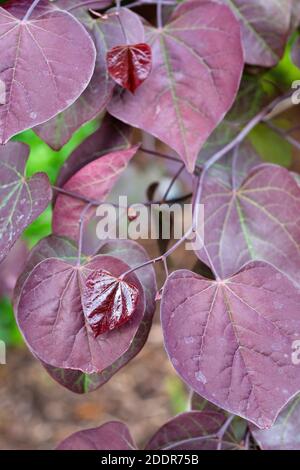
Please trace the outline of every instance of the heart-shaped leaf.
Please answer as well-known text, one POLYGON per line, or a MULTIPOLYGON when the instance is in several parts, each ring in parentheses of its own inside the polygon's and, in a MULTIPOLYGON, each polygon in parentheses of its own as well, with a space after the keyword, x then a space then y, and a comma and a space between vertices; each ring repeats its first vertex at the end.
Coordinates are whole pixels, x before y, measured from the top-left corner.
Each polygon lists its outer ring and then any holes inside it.
POLYGON ((211 281, 189 271, 183 270, 172 273, 167 282, 163 292, 161 311, 165 345, 170 358, 175 368, 182 378, 200 395, 221 408, 245 418, 261 428, 271 427, 281 409, 300 389, 300 381, 299 368, 292 362, 293 342, 300 338, 299 291, 289 279, 269 264, 261 262, 248 263, 237 275, 223 281, 211 281))
MULTIPOLYGON (((49 329, 48 341, 53 334, 53 341, 58 335, 66 336, 59 348, 58 355, 64 356, 67 350, 69 341, 75 341, 73 352, 67 363, 61 366, 51 364, 49 360, 54 354, 45 352, 42 356, 32 348, 33 352, 46 368, 52 377, 64 386, 77 393, 82 393, 94 390, 111 378, 114 374, 137 354, 144 345, 149 332, 155 307, 155 297, 156 289, 155 276, 152 266, 148 266, 143 269, 137 271, 138 282, 133 284, 139 286, 138 310, 127 324, 116 330, 100 336, 96 340, 90 326, 85 324, 84 315, 81 303, 81 293, 86 277, 80 285, 75 279, 64 292, 59 303, 52 302, 47 305, 55 317, 59 309, 62 316, 58 321, 62 326, 60 332, 58 327, 54 333, 49 329), (87 352, 84 344, 89 340, 92 352, 96 348, 102 348, 97 361, 101 361, 104 367, 95 373, 84 371, 80 368, 80 364, 87 352), (69 336, 69 330, 77 327, 81 321, 83 326, 76 339, 73 335, 69 336), (68 297, 74 295, 72 303, 68 304, 68 297), (74 362, 78 365, 69 367, 69 362, 74 362), (141 304, 144 305, 142 313, 139 311, 141 304), (65 311, 61 311, 65 305, 69 305, 65 311), (64 354, 64 345, 67 346, 64 354), (81 357, 78 361, 78 353, 81 357)), ((23 318, 23 312, 20 313, 22 298, 27 290, 26 285, 35 279, 35 271, 39 272, 45 263, 49 262, 53 265, 57 262, 64 263, 69 274, 75 276, 78 271, 76 267, 77 251, 75 246, 67 239, 51 236, 38 244, 33 250, 24 271, 17 284, 14 297, 14 309, 23 318)), ((101 254, 92 261, 81 259, 87 263, 79 270, 78 277, 82 278, 85 274, 89 275, 91 267, 106 269, 118 276, 121 268, 134 266, 149 260, 145 252, 136 242, 124 240, 104 243, 101 249, 101 254)), ((36 312, 35 321, 39 322, 39 314, 41 321, 39 328, 47 328, 51 325, 41 310, 36 312)), ((31 338, 29 344, 35 339, 30 335, 31 325, 25 321, 24 326, 25 338, 29 334, 31 338)), ((62 289, 57 284, 52 294, 48 288, 49 296, 53 298, 58 295, 57 288, 62 289)), ((22 330, 23 319, 19 324, 22 330)), ((50 348, 56 349, 53 344, 50 348)), ((48 282, 45 278, 44 284, 48 282)))
POLYGON ((83 309, 87 322, 91 327, 96 337, 101 334, 111 331, 127 322, 135 312, 139 294, 137 287, 125 281, 115 277, 105 270, 98 270, 91 273, 86 280, 82 292, 82 303, 83 309))
POLYGON ((5 87, 5 104, 0 105, 0 143, 5 143, 14 135, 26 129, 31 128, 51 118, 71 105, 81 94, 90 82, 95 66, 95 47, 86 30, 68 13, 56 10, 45 14, 40 17, 23 21, 15 17, 0 7, 0 34, 2 38, 0 56, 0 81, 5 87), (62 40, 65 45, 61 47, 62 40))
POLYGON ((152 71, 146 82, 139 87, 135 94, 118 89, 108 107, 110 113, 121 120, 146 131, 160 139, 178 152, 190 171, 192 172, 200 148, 231 106, 237 92, 244 63, 240 38, 240 30, 239 25, 228 7, 214 2, 207 1, 197 5, 196 9, 189 9, 169 23, 163 29, 148 28, 146 42, 151 46, 153 62, 152 71), (226 42, 226 54, 223 53, 226 42))
MULTIPOLYGON (((297 217, 300 200, 300 189, 293 177, 287 170, 278 166, 265 164, 254 168, 241 185, 233 188, 232 182, 208 177, 204 185, 202 201, 205 209, 204 230, 204 242, 215 269, 222 279, 237 272, 247 261, 258 259, 266 260, 285 272, 292 279, 298 283, 300 282, 299 272, 300 254, 299 246, 300 240, 300 225, 297 217)), ((203 261, 209 263, 205 254, 202 249, 198 254, 203 261)))
POLYGON ((273 427, 269 430, 261 430, 253 425, 251 427, 251 431, 254 438, 262 450, 300 450, 300 435, 299 431, 300 423, 300 397, 299 395, 291 401, 283 410, 279 415, 273 427))
MULTIPOLYGON (((62 188, 73 192, 93 200, 104 201, 133 156, 135 155, 137 148, 136 146, 129 149, 110 153, 95 160, 85 166, 74 175, 70 179, 62 188)), ((75 198, 62 194, 57 197, 54 208, 53 217, 53 233, 63 236, 66 236, 74 240, 78 240, 78 229, 79 219, 85 206, 85 203, 75 198)), ((94 213, 92 206, 85 215, 85 222, 86 224, 94 213)))
POLYGON ((104 118, 99 129, 81 143, 67 159, 61 169, 56 184, 57 186, 61 187, 77 172, 84 166, 89 163, 106 154, 116 151, 130 148, 130 140, 129 140, 131 129, 126 125, 107 114, 104 118))
POLYGON ((135 450, 136 446, 126 425, 120 422, 112 421, 105 424, 97 428, 88 429, 74 433, 58 445, 57 450, 110 450, 108 451, 117 450, 135 450))
POLYGON ((245 52, 245 59, 247 63, 267 67, 272 67, 278 63, 283 54, 289 31, 292 7, 292 0, 269 0, 266 2, 259 0, 222 0, 222 2, 228 5, 235 14, 241 25, 242 39, 245 52))
POLYGON ((98 116, 105 108, 111 98, 115 82, 110 78, 106 63, 106 54, 109 49, 119 44, 124 42, 124 33, 119 21, 121 21, 124 29, 131 31, 130 36, 136 40, 143 40, 144 36, 144 28, 139 17, 134 13, 124 8, 119 11, 119 20, 113 11, 108 12, 107 18, 103 19, 102 18, 92 19, 86 8, 81 7, 71 11, 76 17, 85 27, 91 36, 95 44, 97 53, 95 71, 88 87, 73 105, 65 111, 49 121, 35 128, 35 132, 54 149, 60 149, 71 138, 72 134, 84 124, 98 116))
POLYGON ((129 45, 123 45, 117 46, 109 50, 107 54, 107 63, 109 74, 117 84, 133 93, 148 77, 150 73, 152 65, 152 57, 150 45, 143 43, 139 44, 129 45))
POLYGON ((29 152, 28 146, 22 143, 12 142, 0 148, 0 262, 6 255, 28 225, 34 221, 46 208, 51 200, 52 192, 47 175, 43 173, 38 173, 27 179, 25 175, 25 167, 29 152))

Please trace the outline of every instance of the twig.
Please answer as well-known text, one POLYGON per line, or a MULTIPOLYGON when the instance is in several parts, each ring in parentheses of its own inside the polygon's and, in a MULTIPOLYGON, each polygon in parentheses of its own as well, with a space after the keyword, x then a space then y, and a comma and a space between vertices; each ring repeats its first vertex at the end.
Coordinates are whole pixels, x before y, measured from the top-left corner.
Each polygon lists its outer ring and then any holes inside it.
POLYGON ((40 1, 41 0, 34 0, 33 2, 27 11, 24 17, 23 18, 23 22, 28 21, 28 20, 30 17, 33 11, 40 1))
POLYGON ((278 127, 271 122, 263 120, 264 124, 266 125, 275 132, 286 140, 286 141, 299 150, 300 150, 300 142, 299 142, 294 138, 289 135, 283 130, 278 127))

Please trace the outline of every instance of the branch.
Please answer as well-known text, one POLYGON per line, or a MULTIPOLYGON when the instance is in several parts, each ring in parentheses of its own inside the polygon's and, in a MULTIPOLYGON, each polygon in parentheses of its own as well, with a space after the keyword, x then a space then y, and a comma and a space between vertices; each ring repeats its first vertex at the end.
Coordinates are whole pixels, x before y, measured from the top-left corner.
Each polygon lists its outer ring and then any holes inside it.
POLYGON ((40 1, 41 0, 34 0, 32 4, 27 11, 23 19, 24 22, 29 20, 30 17, 33 11, 40 1))

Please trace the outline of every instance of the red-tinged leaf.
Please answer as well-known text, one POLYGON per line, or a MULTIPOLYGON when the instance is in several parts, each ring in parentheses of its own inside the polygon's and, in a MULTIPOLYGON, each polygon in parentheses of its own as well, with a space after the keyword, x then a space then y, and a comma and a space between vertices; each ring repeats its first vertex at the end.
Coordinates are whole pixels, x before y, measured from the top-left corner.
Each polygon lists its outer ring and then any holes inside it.
POLYGON ((52 198, 52 192, 47 175, 43 173, 37 173, 28 180, 25 176, 25 167, 29 152, 29 147, 24 144, 15 142, 7 144, 5 147, 0 147, 0 262, 4 258, 25 229, 30 224, 45 210, 52 198))
POLYGON ((148 77, 151 71, 152 63, 152 55, 150 46, 144 43, 129 45, 123 45, 117 46, 109 50, 107 54, 107 63, 109 74, 117 84, 133 93, 148 77))
POLYGON ((269 0, 267 1, 255 0, 222 0, 222 2, 228 5, 233 11, 240 23, 246 63, 266 67, 271 67, 277 64, 282 57, 289 33, 291 19, 292 5, 292 0, 269 0))
POLYGON ((144 28, 140 19, 136 14, 124 8, 120 9, 119 20, 112 10, 106 20, 100 18, 92 20, 86 8, 81 7, 71 11, 76 17, 85 27, 91 36, 95 44, 97 53, 95 70, 92 78, 87 88, 74 104, 65 111, 49 121, 35 128, 35 132, 49 145, 56 150, 61 148, 71 137, 73 133, 85 123, 93 119, 105 110, 106 106, 111 98, 115 83, 110 77, 107 69, 106 60, 106 54, 108 50, 124 41, 124 34, 120 22, 121 21, 124 29, 131 31, 130 36, 135 40, 143 40, 144 36, 144 28))
POLYGON ((240 416, 252 422, 262 429, 271 427, 281 409, 300 389, 299 367, 292 362, 293 342, 300 338, 299 291, 288 278, 269 264, 261 262, 248 263, 238 274, 223 281, 211 281, 186 270, 174 272, 169 278, 164 289, 161 311, 165 345, 170 358, 176 370, 192 389, 214 404, 232 413, 240 416))
POLYGON ((300 450, 300 397, 299 395, 291 401, 280 413, 273 427, 269 430, 261 430, 253 425, 251 427, 251 431, 254 438, 262 450, 300 450))
POLYGON ((5 143, 14 135, 26 129, 31 128, 51 118, 71 105, 81 94, 87 86, 92 76, 95 65, 95 47, 87 32, 70 14, 60 11, 49 12, 36 19, 30 18, 26 21, 21 21, 0 7, 0 32, 1 40, 0 61, 0 82, 5 88, 5 104, 0 105, 0 143, 5 143), (60 47, 63 41, 64 47, 60 47))
MULTIPOLYGON (((63 187, 66 190, 71 191, 89 198, 93 200, 104 201, 122 173, 126 168, 129 162, 137 151, 137 147, 133 147, 129 149, 110 153, 97 159, 85 166, 72 176, 63 187)), ((53 232, 57 235, 66 236, 74 240, 78 240, 78 229, 79 219, 86 203, 72 197, 60 194, 57 198, 54 208, 53 217, 53 232)), ((95 209, 90 207, 85 216, 85 223, 88 222, 94 213, 95 209)))
POLYGON ((297 39, 294 44, 292 48, 292 59, 295 65, 299 68, 300 68, 300 38, 297 38, 297 39))
MULTIPOLYGON (((191 411, 179 415, 172 419, 161 427, 154 435, 146 445, 146 450, 172 451, 187 450, 217 450, 218 440, 216 436, 211 437, 218 432, 226 420, 226 414, 221 412, 220 413, 209 411, 205 412, 191 411)), ((235 446, 234 442, 228 442, 223 448, 228 449, 235 446)), ((230 440, 230 436, 226 436, 224 440, 230 440)))
POLYGON ((56 184, 57 186, 61 187, 77 172, 87 164, 106 154, 116 151, 127 149, 131 146, 130 139, 131 129, 126 125, 107 114, 104 118, 99 129, 80 144, 68 158, 65 162, 60 171, 56 184))
MULTIPOLYGON (((264 164, 254 168, 242 183, 233 188, 232 182, 208 177, 204 185, 202 201, 205 209, 204 230, 204 242, 215 269, 222 279, 237 272, 247 261, 258 259, 267 261, 286 273, 290 278, 298 283, 300 282, 299 272, 300 254, 299 246, 300 240, 299 206, 300 202, 300 190, 292 175, 285 169, 275 165, 264 164)), ((204 262, 209 263, 206 255, 203 250, 197 253, 204 262)))
POLYGON ((160 30, 148 27, 146 41, 152 49, 152 71, 146 82, 139 87, 134 94, 118 89, 108 107, 108 111, 119 119, 152 134, 176 150, 185 163, 189 171, 193 171, 199 150, 232 105, 237 92, 244 63, 240 37, 239 25, 229 7, 208 1, 202 3, 195 9, 190 9, 177 17, 160 30), (226 54, 223 53, 226 42, 226 54))
POLYGON ((97 428, 88 429, 74 433, 58 445, 57 450, 110 450, 108 451, 117 450, 135 450, 136 446, 126 425, 120 422, 112 421, 105 424, 97 428))
POLYGON ((18 324, 33 354, 44 363, 54 367, 66 369, 76 369, 88 374, 102 372, 127 352, 143 318, 145 310, 145 295, 142 287, 138 279, 134 274, 128 276, 128 282, 140 290, 135 311, 127 323, 121 327, 96 337, 91 327, 87 322, 83 311, 81 294, 88 276, 94 271, 105 270, 117 277, 129 269, 128 265, 114 257, 108 256, 98 256, 79 268, 59 259, 51 258, 43 261, 35 267, 28 277, 23 286, 17 308, 18 324))
MULTIPOLYGON (((142 286, 145 297, 145 309, 142 319, 127 351, 119 356, 115 357, 115 352, 110 359, 110 352, 108 347, 104 348, 104 354, 108 363, 107 367, 97 373, 88 374, 80 370, 56 367, 43 362, 42 363, 52 378, 65 387, 76 393, 84 393, 92 391, 98 388, 110 379, 118 370, 129 362, 142 348, 146 340, 151 326, 153 314, 155 310, 155 301, 154 301, 156 290, 155 275, 152 266, 148 266, 143 269, 136 272, 138 278, 142 286)), ((32 251, 28 260, 24 271, 18 281, 14 294, 14 308, 17 313, 21 293, 23 289, 24 284, 31 274, 35 267, 47 259, 52 258, 59 258, 70 264, 75 265, 77 260, 77 248, 70 240, 60 237, 50 236, 39 243, 32 251)), ((100 252, 101 255, 112 256, 127 263, 131 267, 141 264, 149 259, 141 246, 134 242, 126 240, 121 241, 116 241, 104 242, 100 252)), ((114 350, 118 347, 117 343, 112 342, 111 346, 114 350)), ((84 263, 88 260, 83 256, 82 261, 84 263)), ((73 310, 70 315, 74 315, 73 310)), ((82 318, 84 314, 82 310, 82 318)))
POLYGON ((82 303, 83 309, 87 322, 91 327, 94 333, 95 337, 119 327, 127 322, 135 312, 139 293, 137 287, 125 281, 115 277, 110 273, 104 270, 93 271, 88 277, 85 282, 82 293, 82 303))

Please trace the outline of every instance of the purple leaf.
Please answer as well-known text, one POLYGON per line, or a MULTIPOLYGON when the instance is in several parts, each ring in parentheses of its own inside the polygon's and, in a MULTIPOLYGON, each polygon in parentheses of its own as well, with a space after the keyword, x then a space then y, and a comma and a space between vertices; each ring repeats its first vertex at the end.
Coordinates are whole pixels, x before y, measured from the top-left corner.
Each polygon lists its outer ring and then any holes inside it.
POLYGON ((100 335, 113 330, 126 323, 130 320, 133 314, 135 313, 139 295, 139 291, 135 285, 131 284, 126 281, 114 276, 110 273, 104 270, 98 270, 91 273, 85 281, 82 291, 82 305, 86 320, 94 332, 95 338, 100 335))
POLYGON ((88 85, 93 74, 95 63, 95 47, 87 32, 70 14, 60 11, 49 12, 38 18, 21 21, 0 7, 0 34, 2 38, 0 56, 0 82, 4 88, 5 103, 0 106, 0 143, 5 143, 14 135, 48 120, 71 105, 78 98, 88 85), (60 47, 63 41, 64 47, 60 47))
POLYGON ((29 152, 29 147, 21 143, 14 142, 0 148, 0 252, 0 262, 4 258, 25 229, 29 225, 45 210, 52 198, 52 192, 47 175, 43 173, 37 173, 28 180, 25 176, 25 166, 29 152))
POLYGON ((222 3, 228 4, 240 22, 246 63, 266 67, 271 67, 277 64, 282 57, 289 33, 292 7, 292 0, 269 0, 267 1, 255 0, 222 0, 222 3))
MULTIPOLYGON (((143 318, 133 339, 128 350, 113 362, 105 369, 99 373, 86 374, 79 370, 74 370, 54 367, 43 361, 43 365, 51 376, 58 382, 65 387, 76 393, 85 393, 97 389, 111 378, 118 370, 129 362, 140 350, 143 346, 148 335, 151 326, 153 314, 155 310, 155 303, 156 285, 154 272, 152 266, 148 266, 143 269, 138 270, 136 273, 145 293, 146 304, 143 318)), ((17 313, 20 296, 25 282, 31 274, 35 267, 43 261, 50 258, 60 258, 71 264, 76 264, 77 258, 77 250, 74 244, 67 239, 54 236, 50 236, 42 241, 32 250, 23 274, 19 279, 15 290, 14 299, 14 308, 17 313)), ((104 242, 99 253, 103 255, 109 255, 121 260, 133 267, 148 260, 148 258, 143 248, 133 241, 119 241, 114 241, 104 242)))
POLYGON ((293 341, 300 338, 299 291, 289 279, 269 264, 261 262, 248 263, 238 274, 223 281, 211 281, 186 270, 177 271, 171 274, 164 289, 161 310, 165 346, 175 369, 191 388, 208 400, 231 413, 236 414, 252 422, 262 429, 271 427, 281 409, 300 389, 299 368, 292 363, 293 341))
POLYGON ((94 332, 85 319, 82 304, 82 290, 88 276, 93 272, 99 270, 105 270, 117 277, 129 269, 128 265, 111 256, 99 256, 79 268, 61 260, 52 258, 46 260, 37 265, 25 282, 20 297, 17 310, 18 324, 31 350, 41 361, 54 367, 76 369, 86 373, 101 372, 112 364, 121 356, 127 352, 143 318, 145 307, 145 297, 142 286, 134 274, 128 276, 128 282, 136 287, 140 291, 135 311, 128 322, 120 328, 108 332, 95 338, 94 332))
POLYGON ((74 433, 58 445, 57 449, 62 450, 135 450, 136 446, 126 425, 120 422, 113 421, 105 424, 97 428, 88 429, 74 433))
POLYGON ((116 46, 109 50, 107 54, 107 63, 109 74, 117 84, 133 93, 134 93, 139 86, 147 79, 151 71, 152 63, 152 55, 150 45, 143 43, 138 44, 122 45, 116 46))
MULTIPOLYGON (((215 269, 222 279, 238 271, 246 262, 256 259, 266 260, 284 272, 292 279, 299 283, 300 244, 300 225, 297 217, 300 201, 300 189, 291 174, 285 169, 275 165, 266 164, 255 167, 239 187, 232 189, 232 183, 208 177, 204 186, 202 201, 205 209, 205 219, 204 242, 215 269)), ((202 249, 198 254, 203 261, 209 263, 202 249)))
POLYGON ((157 137, 178 152, 189 170, 193 171, 198 152, 208 137, 230 108, 237 92, 244 63, 240 39, 239 25, 228 7, 207 1, 200 5, 195 9, 191 8, 183 14, 178 16, 161 30, 148 27, 147 42, 151 47, 153 62, 152 71, 146 82, 139 87, 135 94, 118 89, 108 107, 109 112, 116 117, 157 137), (226 54, 224 54, 224 45, 226 41, 226 54))
MULTIPOLYGON (((63 187, 63 189, 77 193, 93 200, 104 201, 122 173, 126 168, 129 162, 138 150, 136 146, 129 149, 110 153, 95 160, 82 168, 74 175, 70 179, 63 187)), ((79 200, 72 197, 60 194, 56 200, 53 215, 53 233, 63 236, 66 236, 74 240, 78 239, 78 229, 79 219, 86 204, 79 200)), ((95 210, 91 207, 87 212, 85 218, 86 223, 91 218, 95 210)))
POLYGON ((65 162, 60 171, 56 184, 61 187, 70 179, 73 174, 79 171, 82 167, 104 155, 118 150, 129 149, 131 144, 129 138, 132 130, 126 125, 106 114, 99 129, 80 144, 68 158, 65 162))
MULTIPOLYGON (((65 111, 49 121, 35 128, 35 132, 49 145, 56 150, 59 149, 68 142, 74 132, 87 122, 93 119, 103 112, 111 98, 115 83, 110 77, 107 69, 106 60, 106 55, 109 49, 124 42, 124 33, 119 21, 115 14, 111 12, 107 19, 92 19, 87 10, 83 8, 72 11, 82 23, 90 34, 96 46, 97 54, 95 71, 90 83, 87 88, 74 104, 65 111)), ((120 19, 125 29, 131 31, 130 35, 134 38, 141 40, 144 38, 144 28, 139 17, 134 13, 124 8, 120 9, 120 19)))
POLYGON ((253 425, 251 427, 251 431, 254 438, 262 450, 300 450, 300 435, 299 431, 300 421, 300 397, 299 395, 291 401, 280 413, 273 427, 269 430, 261 430, 253 425))
MULTIPOLYGON (((146 445, 147 450, 208 450, 217 450, 218 440, 215 434, 220 430, 226 419, 225 413, 209 411, 205 412, 191 411, 179 415, 172 419, 160 428, 157 432, 146 445)), ((227 435, 225 440, 230 439, 227 435)))

